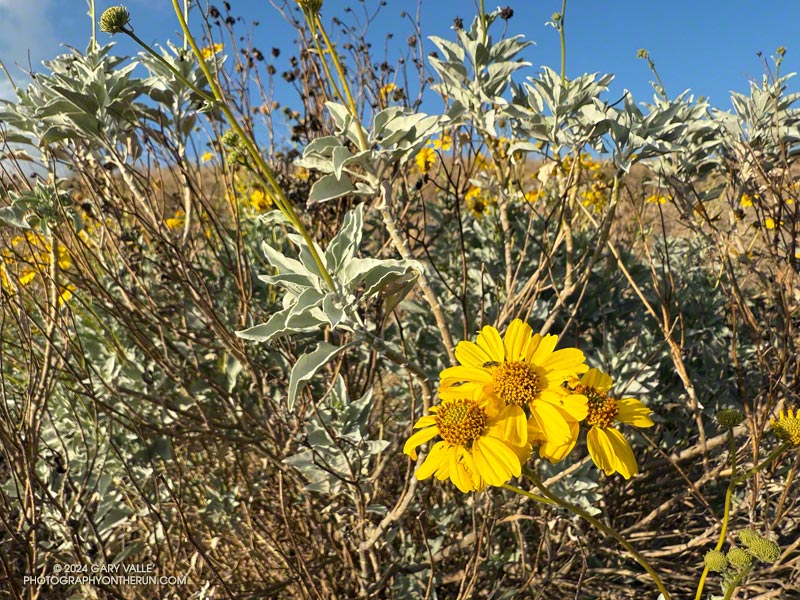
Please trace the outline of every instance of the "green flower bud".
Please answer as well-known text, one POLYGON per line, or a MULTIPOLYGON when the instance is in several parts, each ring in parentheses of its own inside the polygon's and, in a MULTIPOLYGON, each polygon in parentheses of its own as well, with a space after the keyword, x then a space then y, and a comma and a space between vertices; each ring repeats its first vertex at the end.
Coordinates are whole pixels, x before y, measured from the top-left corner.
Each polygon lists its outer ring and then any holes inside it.
POLYGON ((749 547, 749 551, 757 558, 763 562, 770 564, 775 563, 780 557, 781 552, 778 544, 770 540, 764 538, 760 538, 749 547))
POLYGON ((741 571, 749 567, 752 563, 753 558, 751 554, 742 548, 734 547, 727 552, 727 559, 729 563, 739 571, 741 571))
POLYGON ((736 409, 722 409, 717 412, 716 417, 719 424, 724 427, 729 428, 737 427, 744 419, 744 415, 736 409))
POLYGON ((637 58, 642 59, 648 59, 649 57, 649 53, 646 49, 642 48, 640 48, 637 52, 637 58))
POLYGON ((737 535, 742 544, 746 546, 749 549, 756 542, 761 539, 760 535, 754 530, 749 528, 738 531, 737 535))
POLYGON ((231 148, 235 148, 240 146, 241 140, 239 135, 233 130, 228 130, 223 135, 221 139, 222 144, 227 147, 231 148))
POLYGON ((111 34, 119 33, 127 26, 130 20, 130 14, 125 6, 118 5, 110 7, 103 12, 100 18, 99 25, 101 31, 111 34))
POLYGON ((233 149, 227 153, 226 160, 227 164, 232 167, 237 166, 244 161, 244 155, 242 151, 238 149, 233 149))
POLYGON ((723 553, 716 550, 709 550, 704 557, 704 562, 710 571, 721 572, 725 570, 728 565, 728 561, 723 553))

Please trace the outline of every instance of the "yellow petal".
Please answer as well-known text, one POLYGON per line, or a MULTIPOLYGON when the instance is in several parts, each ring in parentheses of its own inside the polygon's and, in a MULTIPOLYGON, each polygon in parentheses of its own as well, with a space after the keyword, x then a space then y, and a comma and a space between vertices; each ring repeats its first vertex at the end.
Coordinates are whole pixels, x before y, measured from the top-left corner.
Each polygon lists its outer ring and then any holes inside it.
POLYGON ((518 457, 510 447, 497 438, 483 436, 473 442, 472 451, 472 456, 478 472, 489 485, 499 486, 505 483, 513 476, 519 476, 521 472, 521 465, 518 457))
POLYGON ((626 398, 615 401, 620 410, 616 420, 639 427, 650 427, 655 425, 649 416, 652 412, 650 409, 638 400, 631 398, 626 398))
POLYGON ((619 431, 613 428, 607 428, 605 432, 612 447, 615 460, 615 468, 625 479, 629 479, 633 475, 638 474, 638 466, 630 444, 619 431))
POLYGON ((418 419, 418 420, 412 428, 417 429, 424 427, 428 427, 436 424, 435 415, 427 415, 418 419))
POLYGON ((528 324, 519 319, 514 319, 510 324, 505 334, 504 341, 505 357, 509 362, 525 360, 527 348, 532 336, 532 329, 528 324))
POLYGON ((552 388, 554 389, 543 390, 540 395, 540 399, 554 405, 565 413, 568 418, 578 421, 585 419, 588 414, 588 401, 586 396, 579 394, 571 394, 562 392, 562 388, 552 388))
POLYGON ((428 427, 430 428, 423 429, 413 434, 406 442, 403 449, 403 453, 411 457, 412 460, 416 460, 417 456, 416 447, 428 441, 440 433, 437 427, 428 427))
POLYGON ((527 362, 531 362, 541 366, 553 351, 558 341, 558 337, 554 335, 547 335, 543 337, 537 334, 533 338, 532 342, 528 350, 528 357, 527 362))
POLYGON ((468 456, 467 452, 459 452, 457 448, 450 455, 448 467, 450 478, 459 490, 465 493, 472 491, 477 487, 469 470, 465 468, 463 460, 464 456, 468 456))
POLYGON ((606 391, 611 388, 612 382, 611 377, 598 369, 592 368, 587 371, 581 378, 580 383, 585 386, 593 387, 601 391, 606 391))
POLYGON ((506 441, 513 446, 524 446, 527 442, 527 436, 528 420, 522 408, 516 405, 507 405, 501 410, 494 421, 489 427, 486 434, 506 441))
POLYGON ((443 383, 448 380, 457 381, 472 381, 485 384, 492 381, 492 375, 488 370, 469 366, 463 366, 459 365, 444 369, 440 374, 440 378, 443 383))
POLYGON ((537 426, 542 433, 544 438, 551 443, 561 445, 569 442, 570 438, 570 429, 562 413, 554 406, 546 402, 537 400, 532 403, 531 408, 532 418, 534 418, 537 426))
POLYGON ((551 378, 559 378, 561 383, 574 374, 583 372, 587 369, 583 352, 575 348, 565 348, 554 352, 542 362, 536 364, 541 364, 550 374, 551 378))
POLYGON ((484 326, 477 338, 477 344, 486 351, 492 361, 501 362, 505 361, 505 353, 503 343, 498 331, 493 326, 484 326))
POLYGON ((539 447, 539 453, 540 457, 545 458, 550 462, 554 464, 564 459, 572 450, 575 446, 579 435, 579 424, 571 422, 569 423, 572 435, 571 443, 560 445, 551 444, 547 442, 539 447))
POLYGON ((486 351, 476 344, 469 341, 461 341, 456 345, 455 354, 457 359, 461 365, 480 368, 486 363, 493 360, 486 351))
POLYGON ((611 443, 604 430, 593 426, 587 434, 587 446, 590 454, 595 464, 607 475, 613 474, 615 465, 615 460, 611 443))
POLYGON ((453 448, 446 442, 442 440, 433 446, 425 460, 418 468, 416 472, 416 479, 423 480, 429 477, 440 468, 443 462, 447 461, 449 454, 453 453, 453 448))

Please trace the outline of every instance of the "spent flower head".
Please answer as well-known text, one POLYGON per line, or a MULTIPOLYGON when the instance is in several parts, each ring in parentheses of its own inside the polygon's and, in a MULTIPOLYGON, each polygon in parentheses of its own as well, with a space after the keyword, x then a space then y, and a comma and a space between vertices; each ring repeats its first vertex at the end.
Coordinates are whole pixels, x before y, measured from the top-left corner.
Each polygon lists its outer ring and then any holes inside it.
POLYGON ((130 14, 125 6, 119 5, 110 7, 103 12, 100 18, 99 25, 101 31, 111 34, 122 32, 130 21, 130 14))

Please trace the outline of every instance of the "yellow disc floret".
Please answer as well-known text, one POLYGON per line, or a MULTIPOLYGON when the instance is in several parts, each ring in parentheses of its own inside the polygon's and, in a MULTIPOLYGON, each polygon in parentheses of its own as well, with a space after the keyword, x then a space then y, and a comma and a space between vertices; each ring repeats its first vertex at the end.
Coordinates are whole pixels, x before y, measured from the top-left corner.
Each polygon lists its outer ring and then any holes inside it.
POLYGON ((543 387, 540 378, 532 366, 523 362, 505 362, 495 368, 494 373, 495 386, 494 390, 498 397, 507 405, 523 406, 536 400, 539 396, 543 387))
POLYGON ((471 399, 463 398, 448 401, 442 404, 435 417, 435 422, 443 439, 453 445, 463 446, 469 448, 474 440, 480 437, 486 428, 487 418, 486 412, 471 399))

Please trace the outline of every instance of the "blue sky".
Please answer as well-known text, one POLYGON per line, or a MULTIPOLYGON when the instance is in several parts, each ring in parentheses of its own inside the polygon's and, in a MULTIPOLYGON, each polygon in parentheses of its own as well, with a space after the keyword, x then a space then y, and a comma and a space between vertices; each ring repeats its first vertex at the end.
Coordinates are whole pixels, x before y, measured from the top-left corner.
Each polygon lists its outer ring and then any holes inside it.
MULTIPOLYGON (((782 44, 787 50, 782 73, 800 71, 800 2, 781 0, 727 0, 640 2, 625 1, 569 0, 566 18, 568 76, 576 76, 586 72, 615 73, 610 96, 615 99, 627 88, 638 102, 652 99, 651 76, 644 61, 635 58, 639 47, 648 49, 671 97, 686 89, 709 98, 715 107, 729 109, 729 90, 747 91, 749 79, 760 79, 763 71, 757 52, 768 60, 782 44)), ((85 49, 90 31, 86 0, 0 0, 0 57, 20 82, 25 78, 14 64, 28 65, 28 57, 36 70, 41 60, 57 54, 62 43, 85 49)), ((500 4, 510 6, 515 12, 509 24, 509 33, 521 33, 537 44, 526 53, 534 69, 543 64, 558 69, 560 57, 558 34, 544 23, 561 7, 561 0, 506 0, 500 4)), ((230 0, 234 14, 261 22, 255 30, 255 43, 266 55, 274 45, 283 49, 282 60, 288 56, 294 33, 272 5, 282 0, 230 0)), ((168 39, 179 41, 171 0, 129 0, 126 4, 132 14, 135 30, 145 41, 162 43, 168 39)), ((415 15, 419 0, 389 0, 372 27, 370 39, 376 47, 383 48, 386 32, 394 33, 388 56, 396 56, 412 32, 411 24, 399 16, 402 10, 415 15)), ((452 36, 453 17, 460 16, 468 23, 475 11, 470 0, 424 0, 421 5, 423 35, 452 36)), ((360 15, 362 3, 349 0, 324 0, 324 17, 342 16, 347 5, 360 15)), ((98 15, 106 7, 125 0, 97 0, 98 15)), ((800 76, 790 83, 791 90, 800 90, 800 76)), ((120 51, 134 52, 132 46, 120 43, 120 51)), ((0 82, 0 94, 7 95, 8 86, 0 82)), ((379 0, 364 0, 371 10, 379 0)), ((440 106, 432 104, 424 108, 435 111, 440 106)), ((109 39, 104 33, 99 35, 101 43, 109 39)), ((224 1, 212 0, 221 10, 224 1)))

